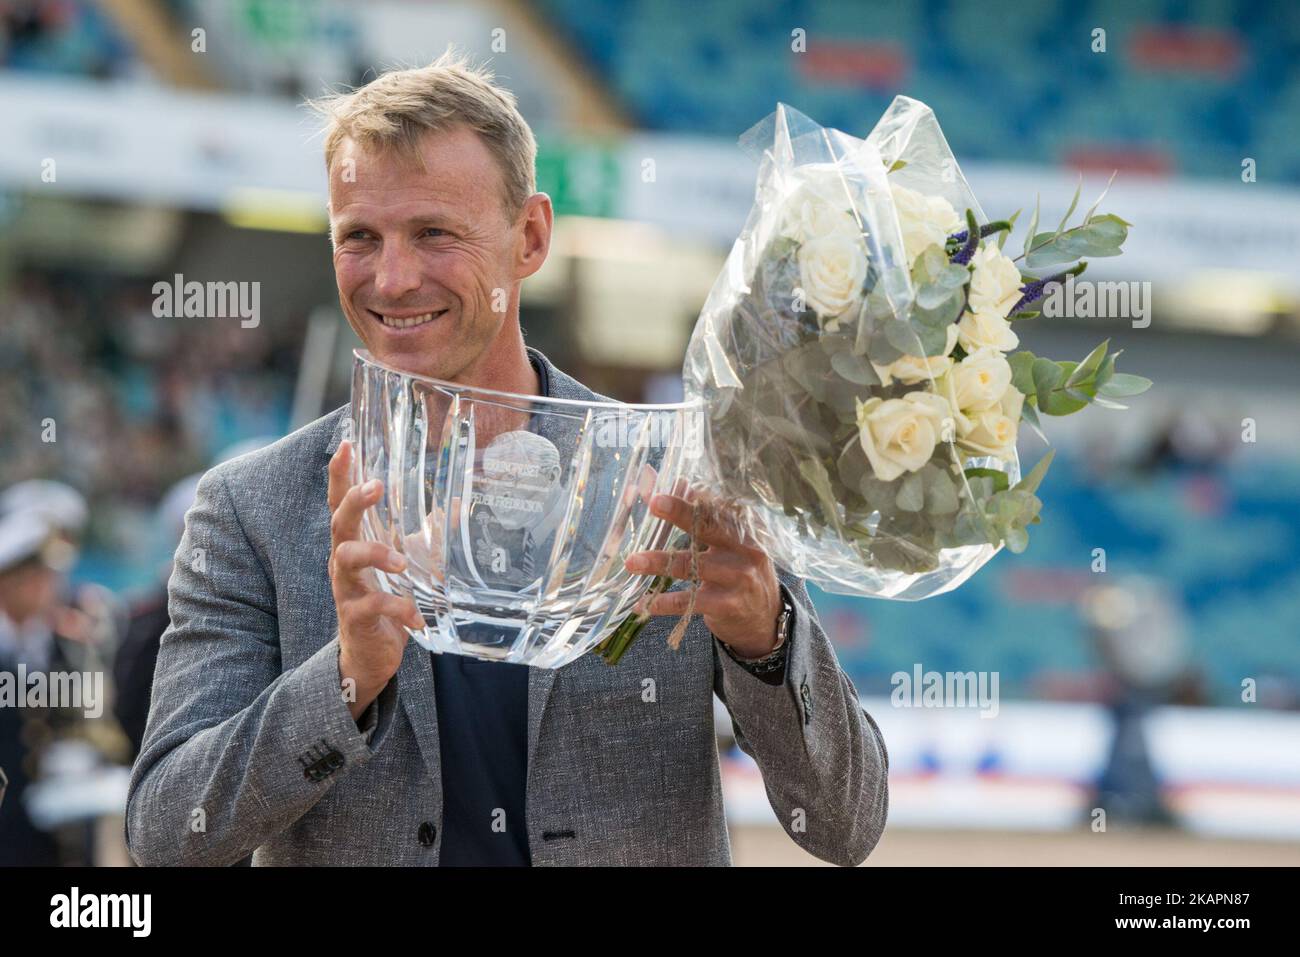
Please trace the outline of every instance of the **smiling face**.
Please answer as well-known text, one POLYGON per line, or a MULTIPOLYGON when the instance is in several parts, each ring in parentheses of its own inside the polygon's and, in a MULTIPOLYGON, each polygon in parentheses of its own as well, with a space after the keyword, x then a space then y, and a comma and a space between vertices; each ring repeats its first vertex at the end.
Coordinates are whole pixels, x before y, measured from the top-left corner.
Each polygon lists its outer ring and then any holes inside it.
POLYGON ((549 198, 537 192, 512 219, 503 205, 504 181, 500 167, 478 134, 464 126, 426 134, 420 142, 421 163, 394 150, 367 150, 350 139, 343 141, 330 171, 330 215, 334 249, 333 260, 342 308, 351 326, 377 360, 408 372, 507 390, 519 390, 519 366, 531 378, 518 327, 518 283, 541 267, 548 249, 552 218, 549 198))

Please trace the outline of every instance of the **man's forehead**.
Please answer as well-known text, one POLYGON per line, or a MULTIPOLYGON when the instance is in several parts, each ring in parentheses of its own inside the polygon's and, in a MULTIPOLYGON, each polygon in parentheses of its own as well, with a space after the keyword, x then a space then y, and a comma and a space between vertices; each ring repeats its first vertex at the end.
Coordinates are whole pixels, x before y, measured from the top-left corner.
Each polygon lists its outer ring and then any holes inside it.
POLYGON ((464 229, 477 211, 477 207, 467 207, 453 198, 441 197, 422 190, 388 190, 377 188, 332 196, 328 207, 334 226, 394 224, 398 225, 419 223, 448 226, 464 229))
POLYGON ((396 146, 377 147, 358 142, 349 136, 341 141, 330 170, 329 185, 331 210, 337 215, 349 207, 393 211, 405 206, 454 207, 479 211, 501 204, 504 185, 500 170, 492 154, 472 130, 461 126, 452 130, 426 133, 419 140, 416 151, 396 146))
POLYGON ((372 178, 397 179, 408 181, 453 182, 461 180, 482 183, 487 173, 500 173, 496 161, 488 147, 474 131, 464 126, 442 131, 427 131, 414 143, 373 144, 358 141, 349 136, 341 139, 330 170, 330 181, 359 182, 363 171, 372 178))

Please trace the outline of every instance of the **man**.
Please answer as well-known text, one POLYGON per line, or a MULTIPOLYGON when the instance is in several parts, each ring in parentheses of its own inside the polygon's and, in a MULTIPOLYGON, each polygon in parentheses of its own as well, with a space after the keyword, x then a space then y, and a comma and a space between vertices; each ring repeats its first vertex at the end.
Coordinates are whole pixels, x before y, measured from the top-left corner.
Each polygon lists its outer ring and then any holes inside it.
POLYGON ((34 705, 27 701, 21 678, 31 687, 36 676, 73 670, 53 623, 60 602, 65 574, 76 554, 48 513, 0 499, 0 574, 0 682, 7 686, 7 693, 0 697, 0 765, 10 782, 8 803, 0 807, 0 866, 50 866, 61 862, 55 837, 35 825, 23 801, 28 788, 39 779, 42 756, 46 749, 71 722, 70 712, 61 711, 57 701, 34 705))
MULTIPOLYGON (((373 569, 401 570, 403 556, 359 537, 360 515, 382 494, 378 482, 351 486, 352 445, 343 439, 346 406, 267 448, 211 470, 200 485, 170 583, 171 626, 162 641, 145 744, 132 776, 127 813, 128 847, 143 864, 227 864, 253 852, 256 864, 730 864, 712 716, 713 693, 726 701, 742 748, 757 760, 778 819, 796 843, 827 861, 853 866, 866 858, 883 831, 887 808, 887 758, 883 741, 837 662, 802 583, 705 513, 696 532, 703 545, 696 616, 676 653, 664 641, 688 595, 673 590, 655 599, 652 623, 616 668, 590 654, 557 671, 425 653, 401 626, 424 627, 413 603, 373 588, 373 569), (654 679, 654 702, 645 700, 645 679, 654 679)), ((376 359, 405 371, 502 391, 584 399, 600 398, 524 344, 518 316, 520 283, 544 263, 553 225, 550 199, 535 191, 535 142, 511 95, 450 54, 428 68, 388 73, 356 92, 325 102, 333 257, 341 304, 350 323, 376 359)), ((681 556, 642 552, 636 572, 686 576, 681 556)), ((655 506, 669 521, 690 529, 692 504, 671 496, 655 506)))

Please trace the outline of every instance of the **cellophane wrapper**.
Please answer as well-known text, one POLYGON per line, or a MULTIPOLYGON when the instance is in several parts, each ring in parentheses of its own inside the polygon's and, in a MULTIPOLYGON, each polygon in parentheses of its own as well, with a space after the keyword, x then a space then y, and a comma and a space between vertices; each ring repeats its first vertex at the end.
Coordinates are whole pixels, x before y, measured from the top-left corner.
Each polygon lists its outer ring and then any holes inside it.
POLYGON ((971 209, 981 225, 986 221, 931 111, 921 102, 900 95, 865 140, 821 126, 784 104, 740 138, 742 147, 759 159, 754 205, 698 318, 682 368, 686 395, 704 399, 703 450, 697 485, 739 506, 745 534, 781 566, 832 593, 914 600, 941 594, 963 583, 1001 548, 970 531, 976 499, 964 470, 986 466, 1020 478, 1016 453, 984 460, 958 450, 948 435, 922 468, 883 480, 868 461, 858 438, 859 402, 935 391, 933 375, 913 384, 883 383, 876 370, 906 355, 924 356, 927 351, 913 327, 919 289, 910 268, 894 186, 927 197, 941 197, 963 216, 971 209), (827 317, 844 300, 846 274, 857 292, 838 316, 827 317), (818 242, 825 282, 819 282, 817 256, 800 257, 810 242, 818 242))

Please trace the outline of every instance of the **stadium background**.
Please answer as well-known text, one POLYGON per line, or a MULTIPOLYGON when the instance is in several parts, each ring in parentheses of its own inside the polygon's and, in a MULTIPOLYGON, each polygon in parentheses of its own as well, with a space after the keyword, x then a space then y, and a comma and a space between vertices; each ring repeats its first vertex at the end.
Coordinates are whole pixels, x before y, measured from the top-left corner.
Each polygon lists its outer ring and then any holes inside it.
MULTIPOLYGON (((689 328, 751 203, 754 169, 734 140, 783 100, 822 123, 864 136, 897 92, 931 105, 986 212, 1006 215, 1042 194, 1044 223, 1062 215, 1080 173, 1086 202, 1119 170, 1106 207, 1135 223, 1125 257, 1093 263, 1088 278, 1151 281, 1155 307, 1147 329, 1124 319, 1040 320, 1021 337, 1034 352, 1077 358, 1105 335, 1126 350, 1124 366, 1158 382, 1123 415, 1099 409, 1046 424, 1059 456, 1042 490, 1048 512, 1024 556, 1002 555, 959 592, 915 605, 813 593, 823 623, 891 749, 891 826, 871 863, 1300 862, 1300 112, 1300 9, 1288 3, 1170 2, 682 2, 659 0, 427 3, 399 0, 0 0, 0 489, 30 477, 57 478, 82 491, 91 506, 73 586, 92 589, 111 624, 155 600, 179 532, 187 479, 248 442, 281 435, 345 401, 351 334, 338 311, 325 230, 320 140, 302 100, 392 66, 424 64, 451 43, 488 60, 540 137, 539 181, 560 215, 549 265, 523 288, 525 337, 594 388, 628 401, 673 400, 689 328), (152 285, 180 273, 187 279, 261 282, 261 322, 155 318, 152 285), (891 674, 923 670, 999 672, 1000 715, 891 707, 891 674), (1124 655, 1152 658, 1158 676, 1135 688, 1124 655), (1096 806, 1112 809, 1106 833, 1088 828, 1096 806), (1106 573, 1094 572, 1095 548, 1106 549, 1106 573), (1120 725, 1140 733, 1117 748, 1120 725)), ((93 848, 96 861, 121 861, 111 803, 122 778, 105 748, 51 776, 40 813, 93 848)), ((809 862, 776 828, 753 763, 732 748, 723 758, 738 863, 809 862)), ((110 660, 116 633, 108 629, 99 652, 110 660)))

